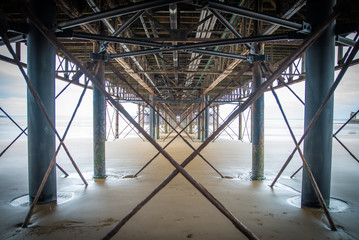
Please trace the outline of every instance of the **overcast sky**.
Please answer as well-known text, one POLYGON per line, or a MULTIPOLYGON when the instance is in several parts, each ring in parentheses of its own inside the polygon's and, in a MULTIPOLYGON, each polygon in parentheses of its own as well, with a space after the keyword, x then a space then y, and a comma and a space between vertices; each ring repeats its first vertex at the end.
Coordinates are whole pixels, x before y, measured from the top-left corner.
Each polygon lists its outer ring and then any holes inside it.
MULTIPOLYGON (((17 67, 13 65, 0 61, 0 106, 12 116, 26 115, 26 84, 17 67)), ((336 91, 335 96, 334 119, 347 119, 351 112, 359 110, 359 86, 358 82, 359 70, 359 64, 349 69, 336 91)), ((302 119, 304 116, 304 108, 294 95, 290 93, 287 88, 276 90, 289 119, 302 119)), ((71 115, 83 88, 75 86, 71 86, 62 96, 58 98, 56 106, 56 111, 58 115, 71 115)), ((266 119, 278 119, 282 118, 272 94, 269 92, 265 94, 265 115, 266 119)), ((78 115, 82 117, 92 117, 92 91, 90 90, 85 96, 83 103, 79 111, 78 115)), ((304 101, 304 82, 290 86, 304 101)), ((67 83, 57 80, 56 83, 56 91, 59 92, 67 83)), ((0 47, 0 54, 9 56, 8 50, 4 47, 0 47)), ((26 62, 25 46, 22 47, 23 52, 22 61, 26 62)))

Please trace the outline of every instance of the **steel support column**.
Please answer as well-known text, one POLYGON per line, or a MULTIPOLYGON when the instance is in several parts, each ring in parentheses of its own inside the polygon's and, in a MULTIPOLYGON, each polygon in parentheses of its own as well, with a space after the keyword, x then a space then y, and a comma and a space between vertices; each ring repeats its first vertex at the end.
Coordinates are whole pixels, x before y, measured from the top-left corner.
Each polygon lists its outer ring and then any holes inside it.
MULTIPOLYGON (((50 163, 55 152, 55 134, 40 108, 28 89, 27 100, 28 122, 28 155, 29 193, 30 203, 34 200, 40 185, 50 163)), ((40 97, 51 120, 55 123, 55 57, 56 51, 54 46, 34 27, 30 20, 29 31, 27 41, 28 75, 32 83, 40 97)), ((30 6, 33 12, 45 26, 50 26, 56 24, 56 6, 50 1, 40 1, 30 0, 30 6)), ((57 201, 56 177, 55 164, 51 171, 47 181, 38 200, 38 203, 45 203, 57 201)))
MULTIPOLYGON (((205 141, 208 137, 209 133, 209 106, 208 106, 205 111, 204 116, 204 139, 205 141)), ((206 95, 205 98, 204 97, 206 104, 209 100, 209 95, 206 95)))
POLYGON ((215 106, 212 106, 212 122, 213 126, 212 127, 213 133, 216 129, 215 116, 215 106))
MULTIPOLYGON (((306 52, 306 76, 305 99, 305 128, 306 128, 326 96, 334 80, 334 52, 335 48, 334 33, 334 23, 332 23, 323 34, 306 52)), ((330 195, 331 179, 332 143, 333 117, 333 96, 328 102, 312 129, 308 133, 304 141, 304 156, 307 161, 316 181, 326 203, 329 204, 330 195)), ((307 19, 314 29, 332 13, 332 9, 336 0, 325 1, 327 0, 311 0, 307 2, 307 19)), ((302 206, 320 208, 320 204, 310 181, 306 170, 304 169, 302 183, 302 206)))
MULTIPOLYGON (((94 86, 93 93, 93 141, 94 147, 93 145, 94 157, 94 179, 102 179, 106 178, 105 157, 105 152, 106 118, 106 103, 104 95, 94 86)), ((96 78, 105 87, 104 63, 103 62, 99 62, 98 70, 96 78)))
POLYGON ((145 105, 142 105, 142 117, 143 115, 142 120, 142 128, 145 128, 145 105))
POLYGON ((238 130, 239 128, 238 133, 238 140, 243 140, 243 129, 242 125, 243 127, 243 121, 242 114, 241 112, 238 116, 239 121, 238 130))
MULTIPOLYGON (((155 113, 156 117, 156 122, 155 120, 156 124, 156 139, 159 139, 160 137, 160 120, 159 113, 160 109, 158 105, 157 107, 158 111, 158 113, 155 113)), ((155 105, 154 106, 155 108, 155 105)))
MULTIPOLYGON (((204 137, 205 139, 205 110, 201 115, 201 141, 203 142, 205 141, 204 137)), ((202 98, 202 101, 204 102, 201 103, 202 107, 200 108, 204 108, 205 107, 204 98, 202 98)))
MULTIPOLYGON (((264 95, 262 94, 252 105, 252 173, 251 180, 264 180, 264 95)), ((253 78, 253 87, 255 92, 260 86, 263 82, 262 74, 260 68, 259 63, 254 63, 252 68, 253 78)))
MULTIPOLYGON (((149 107, 150 111, 149 118, 149 134, 154 140, 155 136, 155 128, 154 130, 155 122, 155 112, 153 108, 149 107)), ((153 105, 152 98, 152 94, 150 97, 150 101, 152 102, 153 105)))
POLYGON ((201 119, 202 115, 199 115, 197 119, 197 139, 200 140, 201 138, 201 119))
MULTIPOLYGON (((193 123, 191 122, 189 126, 189 134, 193 134, 193 123)), ((190 122, 193 118, 193 112, 191 109, 190 116, 189 115, 190 122)))
POLYGON ((115 138, 118 139, 119 137, 119 112, 116 108, 115 110, 114 108, 116 116, 115 119, 115 138))
MULTIPOLYGON (((164 122, 164 133, 167 134, 168 134, 168 126, 167 122, 164 122)), ((165 114, 165 118, 168 122, 168 116, 167 112, 163 113, 165 114)))
POLYGON ((141 115, 141 104, 138 104, 138 124, 141 125, 141 118, 142 120, 141 115))

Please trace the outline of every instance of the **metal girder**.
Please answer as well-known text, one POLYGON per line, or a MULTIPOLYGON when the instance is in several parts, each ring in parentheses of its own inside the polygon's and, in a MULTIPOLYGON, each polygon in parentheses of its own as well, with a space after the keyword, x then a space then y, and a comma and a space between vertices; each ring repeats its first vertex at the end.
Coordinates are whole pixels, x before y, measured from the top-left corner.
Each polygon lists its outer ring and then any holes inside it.
MULTIPOLYGON (((230 74, 236 66, 240 63, 241 63, 241 60, 234 60, 223 72, 222 74, 217 77, 203 93, 204 94, 206 94, 213 89, 230 74)), ((301 0, 296 3, 284 14, 283 14, 282 18, 288 19, 291 17, 302 8, 305 4, 306 0, 301 0)), ((261 35, 266 35, 274 33, 279 27, 278 25, 274 25, 270 26, 261 33, 261 35)), ((247 54, 248 54, 249 50, 246 50, 241 53, 242 55, 247 54)))
POLYGON ((301 30, 303 29, 303 25, 280 18, 275 17, 271 16, 261 13, 247 9, 222 3, 213 1, 210 0, 206 6, 206 7, 210 9, 214 9, 222 11, 229 13, 234 14, 253 19, 267 22, 284 27, 295 30, 301 30))
MULTIPOLYGON (((150 93, 150 94, 155 95, 154 91, 150 88, 144 80, 133 70, 131 66, 122 59, 115 59, 116 61, 126 72, 128 74, 136 81, 145 89, 150 93)), ((79 17, 77 16, 79 15, 75 12, 73 10, 68 4, 67 1, 63 0, 54 0, 63 10, 66 14, 73 18, 79 17)), ((90 25, 86 24, 87 25, 81 25, 81 28, 87 32, 89 32, 93 34, 99 34, 99 32, 90 25)), ((111 46, 107 47, 107 51, 111 53, 116 53, 115 49, 111 46)), ((112 32, 116 31, 112 27, 112 32)), ((143 71, 142 65, 141 67, 142 69, 143 71)))
MULTIPOLYGON (((148 87, 147 83, 139 76, 133 70, 126 62, 121 59, 116 59, 116 60, 124 69, 128 69, 128 73, 137 81, 147 90, 153 95, 155 94, 152 89, 148 87)), ((109 19, 101 19, 104 24, 112 34, 116 31, 115 30, 112 26, 112 24, 107 20, 109 19)), ((96 13, 100 13, 101 10, 97 7, 93 0, 87 0, 89 4, 90 3, 91 3, 93 11, 96 13)), ((138 62, 136 58, 132 56, 131 58, 132 60, 139 69, 143 71, 144 69, 140 63, 138 62)), ((154 86, 158 93, 160 93, 159 91, 156 87, 153 81, 147 73, 144 74, 144 75, 150 83, 154 86)), ((129 52, 130 50, 126 45, 121 43, 120 46, 123 48, 125 52, 129 52)), ((115 52, 115 48, 109 47, 107 49, 108 52, 113 53, 115 52)), ((132 18, 133 16, 129 19, 133 20, 132 18)))
MULTIPOLYGON (((82 87, 84 87, 86 86, 73 80, 71 82, 70 80, 65 78, 58 75, 55 76, 56 79, 64 81, 69 83, 70 82, 75 85, 82 87)), ((15 60, 5 56, 1 55, 0 56, 0 61, 3 61, 14 65, 18 65, 17 64, 15 60)), ((20 64, 23 68, 27 68, 27 64, 22 62, 20 62, 20 64)), ((92 86, 87 86, 87 88, 92 89, 92 86)))
POLYGON ((109 18, 121 16, 137 12, 138 11, 142 11, 167 5, 171 3, 176 3, 184 1, 182 0, 156 0, 152 1, 147 1, 139 3, 131 4, 124 7, 120 7, 85 16, 57 23, 58 28, 63 29, 71 28, 77 26, 82 25, 96 21, 109 18))
MULTIPOLYGON (((22 34, 9 38, 9 42, 11 43, 15 43, 20 42, 26 40, 26 34, 22 34)), ((3 40, 1 38, 0 40, 0 46, 4 46, 5 44, 3 40)))
POLYGON ((335 40, 337 41, 335 42, 345 46, 352 47, 355 45, 356 41, 350 39, 345 37, 340 36, 336 36, 335 40))
MULTIPOLYGON (((133 16, 124 23, 122 24, 120 28, 119 28, 111 34, 111 36, 116 37, 118 36, 124 31, 135 21, 142 15, 144 11, 138 11, 137 13, 133 14, 133 16)), ((110 43, 107 41, 106 41, 101 44, 100 52, 105 52, 108 44, 110 43)))
MULTIPOLYGON (((357 42, 357 43, 352 51, 350 55, 344 64, 342 69, 340 73, 338 75, 335 81, 332 85, 328 92, 328 93, 320 106, 308 125, 307 126, 304 133, 296 145, 296 146, 286 161, 274 180, 270 186, 273 187, 276 182, 285 169, 286 168, 293 157, 293 156, 305 138, 309 131, 317 120, 326 104, 332 97, 333 94, 343 77, 350 65, 350 63, 353 59, 358 51, 359 47, 359 42, 357 42)), ((329 213, 329 211, 327 211, 325 203, 321 205, 325 211, 325 215, 326 214, 332 230, 336 230, 336 228, 334 224, 331 220, 329 213)), ((306 166, 308 173, 310 173, 310 168, 306 166)), ((318 198, 320 198, 320 192, 319 190, 319 195, 317 191, 315 192, 318 194, 318 198)), ((335 15, 339 13, 332 13, 331 17, 335 15)), ((306 161, 302 161, 304 162, 302 163, 306 165, 306 161)), ((312 178, 310 178, 311 180, 312 182, 312 178)))
MULTIPOLYGON (((332 21, 338 17, 339 13, 335 13, 328 20, 324 22, 316 32, 312 35, 294 52, 286 59, 267 81, 260 86, 255 92, 251 94, 245 102, 241 105, 240 105, 236 111, 232 113, 225 123, 220 126, 211 136, 198 147, 196 151, 191 154, 180 166, 176 165, 176 170, 163 182, 154 190, 138 205, 117 224, 103 239, 109 239, 115 235, 133 215, 134 215, 164 187, 180 172, 183 174, 184 170, 182 169, 201 152, 214 138, 220 132, 240 113, 249 107, 279 76, 288 66, 290 64, 302 54, 324 31, 332 21)), ((156 147, 157 147, 157 143, 153 143, 156 147)), ((170 158, 170 156, 165 156, 166 158, 170 158)), ((245 235, 249 238, 251 236, 245 235)), ((190 179, 186 177, 188 180, 190 179)))
POLYGON ((114 36, 107 36, 99 34, 94 34, 79 32, 74 32, 70 30, 64 30, 66 31, 56 33, 56 36, 61 39, 62 38, 71 38, 69 39, 75 38, 79 39, 92 40, 108 42, 119 43, 134 45, 148 47, 159 47, 168 46, 160 43, 143 40, 139 40, 127 38, 123 38, 114 36))
MULTIPOLYGON (((178 15, 178 11, 177 4, 175 3, 173 3, 169 5, 170 21, 170 26, 172 31, 176 31, 178 28, 178 20, 177 22, 178 15)), ((178 51, 173 51, 173 65, 176 69, 178 66, 179 59, 179 55, 178 51)), ((175 82, 178 83, 179 77, 180 76, 176 73, 174 74, 175 82)), ((173 46, 177 46, 177 42, 173 42, 172 44, 173 46)))
MULTIPOLYGON (((243 38, 243 36, 236 30, 234 26, 227 21, 227 19, 225 19, 223 15, 219 13, 216 9, 210 9, 210 10, 213 14, 214 15, 219 19, 221 23, 225 26, 238 38, 243 38)), ((244 43, 245 45, 249 50, 253 48, 253 46, 248 43, 244 43)))
POLYGON ((233 59, 239 59, 244 60, 249 62, 262 61, 266 61, 267 59, 267 55, 255 55, 251 54, 247 55, 242 55, 227 53, 215 51, 208 50, 202 49, 197 49, 195 50, 191 50, 188 52, 202 53, 200 54, 210 55, 228 58, 233 59))
MULTIPOLYGON (((194 52, 204 53, 206 51, 211 51, 205 53, 207 54, 214 55, 223 54, 222 57, 228 53, 223 53, 215 51, 200 49, 198 48, 221 46, 241 44, 249 43, 254 42, 271 41, 275 41, 295 39, 303 39, 305 35, 292 32, 287 33, 265 36, 261 36, 245 38, 238 38, 232 39, 211 41, 199 43, 187 44, 180 45, 176 46, 163 45, 163 44, 145 41, 141 44, 143 45, 147 44, 152 46, 157 45, 157 47, 161 46, 161 48, 154 48, 150 49, 127 52, 106 55, 94 53, 90 56, 94 59, 108 60, 111 59, 138 56, 157 53, 176 51, 183 50, 190 50, 194 52)), ((237 57, 241 55, 233 54, 228 54, 227 57, 231 56, 231 58, 244 60, 248 59, 245 57, 237 57)), ((121 41, 120 38, 102 37, 104 39, 113 40, 117 42, 121 41)), ((92 37, 100 39, 102 38, 100 36, 86 35, 79 34, 79 36, 86 37, 92 37)), ((74 33, 74 37, 78 34, 74 33)), ((127 39, 126 39, 126 41, 132 41, 127 39)))

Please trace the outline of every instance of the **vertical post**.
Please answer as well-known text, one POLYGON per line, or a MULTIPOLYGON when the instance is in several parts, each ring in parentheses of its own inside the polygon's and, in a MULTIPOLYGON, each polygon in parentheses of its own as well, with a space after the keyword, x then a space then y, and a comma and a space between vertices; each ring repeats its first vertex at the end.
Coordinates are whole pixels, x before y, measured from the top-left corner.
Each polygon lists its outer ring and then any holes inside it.
POLYGON ((216 125, 217 125, 216 129, 220 128, 219 127, 219 105, 217 105, 216 118, 216 125))
MULTIPOLYGON (((204 139, 205 141, 208 137, 209 133, 209 107, 207 107, 205 111, 204 126, 205 126, 204 133, 204 139)), ((206 105, 209 100, 209 95, 206 95, 204 99, 205 99, 205 100, 204 104, 206 105)))
POLYGON ((212 106, 212 111, 213 109, 212 113, 213 112, 212 116, 212 120, 213 128, 212 126, 213 129, 213 133, 216 129, 215 126, 216 128, 215 117, 215 106, 212 106))
POLYGON ((15 51, 16 55, 20 61, 21 63, 21 42, 16 42, 15 47, 15 51))
MULTIPOLYGON (((326 96, 334 80, 335 45, 334 38, 334 23, 332 23, 323 34, 306 52, 306 75, 305 98, 305 128, 306 128, 326 96)), ((329 206, 331 182, 332 141, 333 119, 333 103, 334 101, 333 96, 328 102, 316 122, 308 133, 304 141, 304 155, 312 172, 325 201, 329 206)), ((335 4, 335 0, 309 0, 307 3, 307 19, 314 29, 332 13, 332 9, 335 4)), ((308 177, 308 173, 304 169, 302 180, 302 206, 320 208, 320 204, 314 190, 308 177)))
POLYGON ((145 128, 145 107, 146 106, 142 105, 142 128, 145 128))
POLYGON ((201 116, 203 115, 199 115, 197 118, 197 134, 198 136, 197 137, 199 141, 201 138, 201 116))
POLYGON ((64 61, 65 67, 65 72, 64 77, 67 79, 69 79, 69 71, 68 73, 69 69, 68 66, 69 68, 69 63, 67 58, 66 57, 64 61))
MULTIPOLYGON (((164 123, 164 131, 166 135, 168 132, 168 125, 166 121, 164 123)), ((165 118, 168 122, 168 115, 166 111, 165 114, 165 118)))
MULTIPOLYGON (((94 179, 102 179, 106 178, 105 155, 105 148, 106 126, 106 103, 104 95, 95 86, 93 92, 93 140, 94 148, 93 146, 94 152, 94 179)), ((105 81, 104 64, 103 62, 99 62, 99 67, 98 72, 96 76, 96 80, 105 86, 105 81)))
POLYGON ((307 54, 303 53, 302 58, 302 69, 301 70, 302 74, 306 73, 306 55, 307 54))
POLYGON ((158 112, 156 114, 156 138, 159 139, 160 137, 160 119, 159 114, 160 108, 158 104, 157 106, 157 110, 158 112))
MULTIPOLYGON (((192 134, 193 134, 193 122, 191 122, 191 124, 189 126, 189 133, 192 134)), ((189 116, 190 120, 190 122, 193 118, 193 111, 192 109, 189 116)))
MULTIPOLYGON (((138 124, 141 125, 141 104, 138 104, 138 124)), ((140 133, 139 130, 138 133, 140 133)))
POLYGON ((116 113, 115 120, 115 138, 118 139, 119 137, 119 112, 116 108, 115 111, 115 115, 116 113))
POLYGON ((293 74, 292 76, 293 72, 293 63, 289 65, 289 74, 290 74, 288 78, 289 81, 292 81, 293 79, 293 74))
MULTIPOLYGON (((201 141, 204 142, 205 134, 205 110, 201 115, 201 141)), ((202 100, 202 107, 201 107, 202 109, 205 105, 204 104, 204 97, 202 100)))
MULTIPOLYGON (((252 105, 252 173, 251 180, 264 180, 264 95, 262 94, 252 105)), ((262 74, 258 63, 254 63, 252 68, 253 80, 253 85, 254 91, 259 88, 259 87, 263 82, 262 74)))
POLYGON ((338 51, 337 60, 337 64, 340 65, 343 63, 343 46, 338 46, 338 51))
MULTIPOLYGON (((150 130, 149 135, 153 138, 155 138, 155 131, 154 127, 155 121, 155 112, 150 106, 149 109, 150 107, 149 122, 149 132, 150 130)), ((153 107, 152 95, 150 95, 150 101, 153 107)))
MULTIPOLYGON (((27 98, 28 124, 28 160, 29 194, 30 203, 34 200, 39 187, 45 174, 55 152, 55 134, 51 128, 45 117, 29 90, 28 89, 27 98)), ((55 123, 55 58, 56 50, 36 28, 30 21, 28 38, 27 39, 28 53, 27 57, 28 67, 28 75, 31 81, 39 95, 53 123, 55 123)), ((34 14, 38 17, 40 21, 47 26, 54 26, 56 23, 56 5, 51 1, 40 0, 42 1, 30 0, 30 6, 34 14)), ((57 200, 56 177, 55 164, 46 183, 40 196, 38 202, 43 203, 53 202, 57 200)))
MULTIPOLYGON (((238 140, 243 140, 243 129, 242 125, 243 127, 243 122, 242 113, 239 113, 238 117, 239 121, 238 140)), ((240 106, 240 103, 239 104, 240 106)))

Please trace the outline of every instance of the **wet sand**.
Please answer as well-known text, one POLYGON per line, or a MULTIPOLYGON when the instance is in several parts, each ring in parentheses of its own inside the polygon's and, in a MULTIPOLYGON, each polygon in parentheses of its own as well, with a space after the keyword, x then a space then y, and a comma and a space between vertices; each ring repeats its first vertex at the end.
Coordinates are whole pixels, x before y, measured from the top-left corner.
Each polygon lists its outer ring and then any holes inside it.
MULTIPOLYGON (((92 177, 92 139, 73 139, 65 142, 89 184, 86 188, 63 151, 59 155, 57 162, 71 175, 65 179, 58 169, 58 193, 63 196, 72 197, 66 202, 55 205, 44 205, 37 207, 31 221, 29 228, 23 229, 18 226, 24 221, 29 206, 11 206, 11 200, 27 193, 27 150, 25 141, 17 142, 0 160, 0 239, 101 239, 128 213, 173 171, 173 166, 164 158, 160 156, 136 178, 125 178, 134 173, 157 152, 149 143, 136 138, 122 140, 110 141, 106 143, 107 179, 95 181, 92 177)), ((246 226, 261 239, 359 239, 359 193, 357 184, 359 180, 359 165, 338 143, 334 142, 333 153, 332 186, 332 197, 343 200, 348 204, 347 209, 335 211, 335 205, 331 213, 334 221, 339 228, 336 232, 330 230, 325 216, 320 210, 304 209, 292 205, 289 200, 300 196, 301 182, 301 171, 293 180, 288 177, 302 164, 297 154, 274 188, 268 187, 294 147, 289 138, 267 137, 265 145, 265 182, 250 181, 251 157, 251 144, 238 141, 220 139, 208 146, 201 154, 224 175, 232 178, 222 178, 215 172, 199 157, 195 158, 185 169, 246 226)), ((146 205, 115 235, 114 239, 242 239, 247 238, 183 177, 178 175, 146 205)), ((180 140, 176 140, 167 150, 180 163, 193 151, 180 140)), ((346 135, 339 137, 355 155, 359 157, 359 143, 357 135, 346 135)), ((0 142, 1 150, 8 143, 0 142)), ((195 141, 194 146, 198 147, 200 143, 195 141)), ((160 142, 162 146, 166 143, 160 142)))

